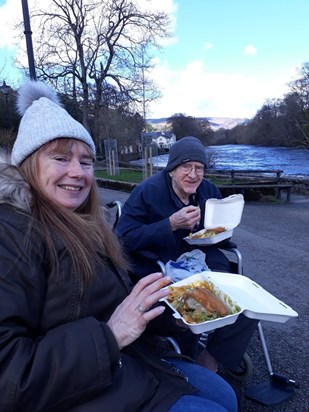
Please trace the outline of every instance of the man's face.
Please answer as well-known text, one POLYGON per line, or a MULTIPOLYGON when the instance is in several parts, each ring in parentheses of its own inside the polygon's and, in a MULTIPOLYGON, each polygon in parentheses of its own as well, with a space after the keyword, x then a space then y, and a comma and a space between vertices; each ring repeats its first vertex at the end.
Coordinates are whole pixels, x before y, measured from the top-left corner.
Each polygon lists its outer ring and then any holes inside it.
POLYGON ((176 189, 176 192, 182 193, 188 195, 195 193, 203 178, 204 174, 204 165, 199 162, 188 162, 179 166, 169 173, 172 179, 174 190, 176 189))

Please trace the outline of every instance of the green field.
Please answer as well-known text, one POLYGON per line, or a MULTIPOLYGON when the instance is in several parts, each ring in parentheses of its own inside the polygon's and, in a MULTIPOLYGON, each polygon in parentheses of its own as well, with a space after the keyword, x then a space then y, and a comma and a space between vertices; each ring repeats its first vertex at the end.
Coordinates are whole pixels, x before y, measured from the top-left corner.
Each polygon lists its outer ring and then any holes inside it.
POLYGON ((107 173, 107 172, 103 170, 99 170, 95 171, 95 177, 105 179, 123 182, 136 183, 140 183, 143 179, 143 174, 141 170, 137 170, 121 168, 119 174, 115 175, 111 175, 107 173))

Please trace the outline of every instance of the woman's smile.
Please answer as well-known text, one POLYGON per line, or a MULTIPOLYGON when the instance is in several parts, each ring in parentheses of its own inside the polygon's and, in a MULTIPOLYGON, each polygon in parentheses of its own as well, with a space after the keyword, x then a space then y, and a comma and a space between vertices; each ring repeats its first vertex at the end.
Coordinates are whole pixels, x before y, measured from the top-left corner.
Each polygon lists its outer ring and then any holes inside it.
POLYGON ((42 188, 49 197, 61 205, 70 209, 74 210, 81 206, 85 201, 89 194, 93 180, 93 158, 89 152, 89 150, 85 144, 79 141, 75 141, 65 153, 57 151, 57 148, 48 148, 44 149, 40 152, 38 161, 39 167, 39 178, 42 188))

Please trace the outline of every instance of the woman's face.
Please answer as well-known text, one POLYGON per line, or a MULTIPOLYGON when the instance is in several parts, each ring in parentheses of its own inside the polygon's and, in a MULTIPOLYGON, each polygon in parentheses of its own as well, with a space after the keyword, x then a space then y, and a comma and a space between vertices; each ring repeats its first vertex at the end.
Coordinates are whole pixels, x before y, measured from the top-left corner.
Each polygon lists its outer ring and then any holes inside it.
POLYGON ((86 145, 77 140, 67 146, 66 151, 57 149, 57 145, 52 143, 42 148, 38 154, 38 180, 41 188, 47 195, 50 198, 57 203, 69 209, 75 210, 83 204, 87 198, 89 194, 94 177, 93 162, 93 157, 90 153, 86 145))

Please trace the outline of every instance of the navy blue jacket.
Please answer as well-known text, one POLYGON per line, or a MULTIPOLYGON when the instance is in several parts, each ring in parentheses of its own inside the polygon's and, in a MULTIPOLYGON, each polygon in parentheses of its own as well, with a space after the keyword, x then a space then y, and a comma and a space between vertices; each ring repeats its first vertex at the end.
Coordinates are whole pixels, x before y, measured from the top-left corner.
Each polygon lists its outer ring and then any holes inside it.
MULTIPOLYGON (((176 260, 183 252, 198 247, 189 245, 182 239, 189 234, 189 230, 180 230, 172 231, 169 220, 169 216, 185 206, 173 192, 170 175, 163 170, 157 174, 143 181, 132 193, 124 205, 120 219, 116 227, 117 234, 121 237, 125 247, 131 258, 135 272, 132 276, 133 281, 149 273, 160 270, 156 262, 159 258, 164 264, 169 260, 176 260)), ((256 327, 257 321, 249 319, 241 315, 234 324, 220 328, 213 332, 207 343, 207 350, 220 362, 231 369, 235 369, 241 360, 256 327)), ((219 244, 199 248, 206 253, 206 263, 211 270, 227 272, 231 270, 229 260, 219 249, 219 244)), ((204 216, 206 201, 210 198, 222 198, 219 189, 204 178, 197 190, 197 196, 201 210, 201 216, 204 216)), ((194 342, 187 335, 180 343, 183 353, 192 355, 190 351, 195 349, 194 342)), ((202 229, 204 223, 202 218, 199 229, 202 229)))
MULTIPOLYGON (((172 231, 169 220, 170 216, 185 206, 176 195, 172 188, 171 179, 168 173, 164 170, 145 180, 133 190, 130 196, 124 205, 120 219, 116 227, 116 233, 122 240, 124 246, 131 259, 133 267, 133 271, 138 278, 146 275, 152 272, 158 271, 159 267, 156 263, 158 259, 165 263, 170 260, 175 260, 183 253, 192 248, 182 239, 189 234, 189 230, 180 230, 172 231)), ((201 216, 204 216, 206 200, 212 198, 222 198, 220 191, 217 187, 204 178, 197 190, 197 196, 201 211, 201 216)), ((224 270, 224 267, 220 268, 220 261, 225 265, 228 265, 226 257, 215 247, 207 247, 206 250, 207 257, 206 261, 209 267, 214 270, 224 270), (212 258, 219 263, 219 267, 215 267, 211 264, 212 258)), ((204 223, 202 218, 199 229, 204 228, 204 223)))

